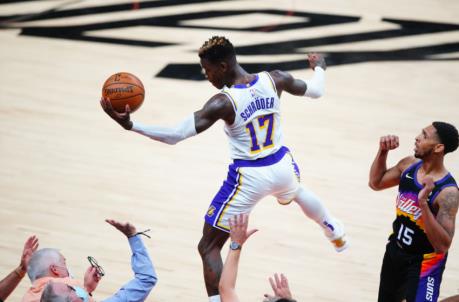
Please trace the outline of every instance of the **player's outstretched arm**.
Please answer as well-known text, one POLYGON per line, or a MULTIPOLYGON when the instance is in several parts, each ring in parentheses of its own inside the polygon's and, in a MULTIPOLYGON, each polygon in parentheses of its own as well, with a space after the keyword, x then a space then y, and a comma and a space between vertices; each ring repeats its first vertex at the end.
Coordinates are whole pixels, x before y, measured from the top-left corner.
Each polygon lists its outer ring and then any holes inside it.
POLYGON ((415 160, 412 156, 405 158, 401 160, 394 166, 388 169, 386 164, 388 153, 391 150, 398 148, 399 144, 399 140, 398 136, 392 135, 387 135, 380 138, 379 149, 375 158, 371 166, 369 176, 369 186, 374 190, 380 190, 388 188, 399 184, 401 175, 404 170, 415 160))
POLYGON ((448 187, 442 190, 435 200, 435 204, 438 205, 438 211, 436 217, 432 213, 427 202, 428 197, 434 187, 434 183, 432 177, 426 177, 422 182, 424 187, 420 192, 418 196, 418 200, 422 213, 422 219, 424 223, 424 227, 427 237, 437 253, 446 253, 451 245, 454 234, 455 226, 455 218, 458 210, 459 202, 459 191, 454 187, 448 187))
POLYGON ((154 140, 173 145, 185 139, 193 136, 206 130, 218 120, 222 119, 229 123, 234 122, 234 111, 230 102, 223 94, 217 94, 208 101, 201 110, 189 115, 186 119, 179 123, 174 127, 166 127, 151 125, 145 125, 130 120, 130 110, 128 105, 124 113, 117 113, 112 107, 108 99, 101 99, 101 105, 104 110, 110 117, 127 130, 131 130, 148 137, 154 140))
POLYGON ((326 65, 324 57, 320 54, 314 53, 309 53, 308 58, 310 67, 314 70, 314 74, 312 78, 307 80, 295 79, 290 73, 278 70, 269 72, 275 83, 278 94, 280 96, 283 90, 293 95, 310 97, 311 98, 319 98, 324 94, 325 82, 325 73, 326 65))

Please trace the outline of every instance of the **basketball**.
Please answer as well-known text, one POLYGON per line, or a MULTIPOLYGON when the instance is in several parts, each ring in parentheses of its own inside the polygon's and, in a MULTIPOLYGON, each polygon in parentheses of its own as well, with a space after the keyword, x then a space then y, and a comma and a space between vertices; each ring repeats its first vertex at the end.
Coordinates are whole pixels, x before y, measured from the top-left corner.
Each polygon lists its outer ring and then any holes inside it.
POLYGON ((125 72, 121 72, 112 75, 106 80, 103 86, 102 92, 102 96, 109 99, 112 106, 114 110, 120 113, 125 112, 125 108, 128 103, 129 106, 132 113, 139 108, 142 104, 144 99, 145 93, 144 87, 141 81, 135 75, 125 72))

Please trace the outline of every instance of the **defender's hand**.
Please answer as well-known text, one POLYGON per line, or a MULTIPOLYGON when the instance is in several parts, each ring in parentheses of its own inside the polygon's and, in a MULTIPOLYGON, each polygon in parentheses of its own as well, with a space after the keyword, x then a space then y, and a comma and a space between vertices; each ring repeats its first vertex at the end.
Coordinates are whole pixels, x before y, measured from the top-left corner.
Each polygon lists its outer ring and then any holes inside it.
POLYGON ((435 185, 434 184, 433 178, 431 176, 427 176, 422 180, 422 184, 424 185, 423 189, 419 192, 418 197, 418 201, 420 206, 426 206, 427 204, 427 199, 429 195, 432 191, 433 190, 435 185))
POLYGON ((108 115, 125 129, 128 130, 132 129, 133 124, 131 120, 130 119, 130 109, 129 105, 126 105, 124 113, 120 113, 114 110, 108 98, 104 98, 102 97, 100 101, 101 106, 103 109, 107 114, 108 115))
POLYGON ((399 146, 399 140, 398 136, 392 135, 388 135, 380 138, 380 150, 383 151, 387 151, 395 149, 399 146))
POLYGON ((326 63, 324 58, 322 54, 314 53, 309 53, 308 56, 309 64, 312 69, 314 69, 318 66, 325 70, 326 70, 326 63))

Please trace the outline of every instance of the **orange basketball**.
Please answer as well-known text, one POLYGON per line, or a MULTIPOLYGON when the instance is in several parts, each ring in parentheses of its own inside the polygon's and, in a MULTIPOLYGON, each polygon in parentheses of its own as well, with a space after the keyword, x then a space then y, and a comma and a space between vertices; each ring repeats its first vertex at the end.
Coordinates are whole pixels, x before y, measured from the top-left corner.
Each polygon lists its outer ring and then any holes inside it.
POLYGON ((128 104, 132 112, 138 109, 142 104, 144 99, 145 93, 144 87, 141 81, 137 77, 132 74, 125 72, 121 72, 112 75, 106 80, 103 86, 102 93, 103 98, 109 98, 111 104, 115 111, 121 113, 125 112, 126 103, 128 104))

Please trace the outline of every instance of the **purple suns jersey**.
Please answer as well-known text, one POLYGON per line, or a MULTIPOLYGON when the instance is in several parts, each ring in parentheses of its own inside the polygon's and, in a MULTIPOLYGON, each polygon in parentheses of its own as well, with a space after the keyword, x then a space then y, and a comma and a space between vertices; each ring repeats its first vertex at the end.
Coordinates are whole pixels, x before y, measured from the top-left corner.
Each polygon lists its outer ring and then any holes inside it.
POLYGON ((235 111, 235 119, 232 125, 225 124, 224 130, 228 137, 230 149, 230 158, 237 159, 253 160, 265 157, 278 151, 283 145, 283 139, 280 122, 280 102, 274 82, 268 72, 262 72, 257 74, 255 79, 250 83, 243 85, 235 85, 231 87, 225 87, 220 91, 229 98, 235 111))
MULTIPOLYGON (((391 236, 402 249, 410 253, 421 254, 425 254, 435 252, 426 235, 424 228, 424 224, 421 218, 422 213, 418 201, 418 194, 424 186, 417 181, 417 173, 422 164, 422 160, 412 165, 402 173, 399 186, 399 192, 397 196, 396 207, 396 218, 393 224, 393 233, 391 236)), ((437 211, 433 207, 434 200, 443 189, 450 186, 458 187, 450 172, 446 176, 434 183, 435 187, 429 196, 427 201, 432 212, 436 215, 437 211)))

